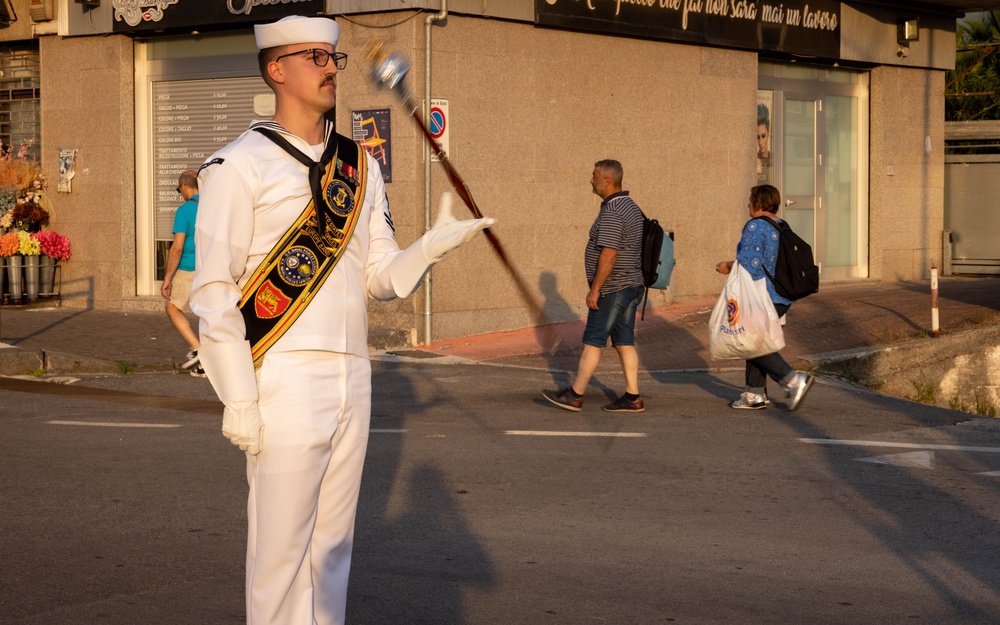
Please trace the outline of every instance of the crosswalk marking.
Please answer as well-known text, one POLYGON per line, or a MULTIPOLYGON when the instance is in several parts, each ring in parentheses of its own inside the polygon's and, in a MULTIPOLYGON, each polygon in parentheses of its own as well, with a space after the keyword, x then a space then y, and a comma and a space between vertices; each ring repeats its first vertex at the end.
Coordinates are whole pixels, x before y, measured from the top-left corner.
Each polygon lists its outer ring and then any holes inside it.
POLYGON ((896 454, 892 454, 855 459, 856 461, 877 464, 889 465, 912 468, 933 469, 935 455, 933 451, 915 451, 896 454))
POLYGON ((45 423, 52 425, 77 426, 98 427, 144 428, 178 428, 183 427, 179 424, 140 423, 105 422, 67 421, 63 420, 50 420, 45 423))
POLYGON ((508 430, 504 432, 506 435, 521 436, 554 436, 577 437, 602 437, 625 438, 642 438, 647 437, 647 433, 625 432, 584 432, 562 431, 536 431, 514 430, 508 430))
POLYGON ((1000 447, 985 447, 915 443, 872 441, 799 438, 799 442, 810 444, 838 446, 875 447, 901 448, 910 449, 975 452, 986 453, 1000 453, 1000 447))

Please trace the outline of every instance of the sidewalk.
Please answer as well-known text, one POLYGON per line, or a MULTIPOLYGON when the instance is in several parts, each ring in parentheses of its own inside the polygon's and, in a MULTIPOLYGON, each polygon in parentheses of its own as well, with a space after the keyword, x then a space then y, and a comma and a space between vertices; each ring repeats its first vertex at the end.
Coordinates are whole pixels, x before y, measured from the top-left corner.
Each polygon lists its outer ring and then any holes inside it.
MULTIPOLYGON (((0 375, 19 375, 41 367, 57 373, 118 373, 123 368, 139 371, 173 371, 188 348, 161 312, 4 307, 0 309, 0 343, 10 347, 0 348, 0 375)), ((895 343, 929 335, 931 322, 929 282, 897 283, 866 282, 824 286, 820 292, 795 304, 789 313, 785 333, 787 346, 783 353, 790 362, 827 352, 895 343)), ((643 369, 652 371, 742 367, 741 361, 714 361, 709 358, 706 328, 714 297, 647 310, 645 321, 637 321, 637 343, 643 369)), ((557 324, 553 329, 562 340, 555 354, 544 353, 540 328, 486 334, 435 342, 431 345, 391 350, 387 353, 406 356, 453 356, 478 362, 570 371, 576 370, 584 321, 580 320, 557 324)), ((939 315, 943 334, 1000 325, 1000 277, 950 277, 939 280, 939 315)), ((599 370, 617 372, 618 364, 614 350, 606 349, 599 370)))

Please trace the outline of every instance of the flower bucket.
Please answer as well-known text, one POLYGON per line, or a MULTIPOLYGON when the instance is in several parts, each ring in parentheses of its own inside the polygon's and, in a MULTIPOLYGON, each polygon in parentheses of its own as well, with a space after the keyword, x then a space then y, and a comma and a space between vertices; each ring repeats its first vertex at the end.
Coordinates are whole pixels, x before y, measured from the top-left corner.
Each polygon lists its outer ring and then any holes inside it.
POLYGON ((0 303, 2 303, 4 294, 6 290, 7 275, 6 269, 6 265, 7 259, 4 257, 0 257, 0 303))
POLYGON ((54 279, 56 262, 54 258, 44 255, 39 257, 40 261, 39 272, 39 283, 40 295, 50 295, 54 294, 54 279))
POLYGON ((38 255, 28 255, 23 257, 25 281, 25 289, 28 301, 32 301, 37 300, 39 296, 39 270, 40 264, 38 255))
POLYGON ((23 294, 22 289, 22 257, 19 255, 13 255, 7 259, 7 274, 9 285, 10 301, 14 304, 18 304, 22 298, 23 294))

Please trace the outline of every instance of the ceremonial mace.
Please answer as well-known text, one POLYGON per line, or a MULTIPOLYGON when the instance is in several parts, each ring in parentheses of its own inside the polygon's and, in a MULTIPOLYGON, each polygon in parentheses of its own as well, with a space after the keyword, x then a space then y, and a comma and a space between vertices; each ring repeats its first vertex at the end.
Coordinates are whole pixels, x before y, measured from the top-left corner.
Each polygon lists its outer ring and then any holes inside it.
MULTIPOLYGON (((420 129, 448 176, 455 190, 475 218, 483 218, 483 214, 478 207, 470 191, 449 160, 446 154, 436 142, 431 132, 417 110, 418 106, 403 81, 410 68, 409 62, 398 52, 385 50, 384 42, 376 41, 367 46, 366 57, 369 63, 368 79, 377 87, 390 90, 399 98, 404 108, 420 129)), ((483 232, 511 277, 538 324, 544 327, 544 347, 550 354, 554 353, 559 343, 559 339, 547 315, 510 259, 500 241, 491 229, 487 228, 483 232)))

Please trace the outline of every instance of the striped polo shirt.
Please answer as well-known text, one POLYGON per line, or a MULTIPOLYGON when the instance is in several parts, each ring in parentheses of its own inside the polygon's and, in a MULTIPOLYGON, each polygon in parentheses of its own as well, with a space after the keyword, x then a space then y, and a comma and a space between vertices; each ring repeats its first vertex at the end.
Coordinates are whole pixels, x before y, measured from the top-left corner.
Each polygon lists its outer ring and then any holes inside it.
POLYGON ((627 190, 610 195, 602 202, 599 213, 590 231, 585 253, 585 267, 588 284, 592 284, 595 276, 601 249, 605 247, 619 250, 611 273, 601 288, 601 294, 613 293, 629 287, 643 285, 643 278, 641 270, 641 256, 643 217, 641 210, 629 196, 627 190))

